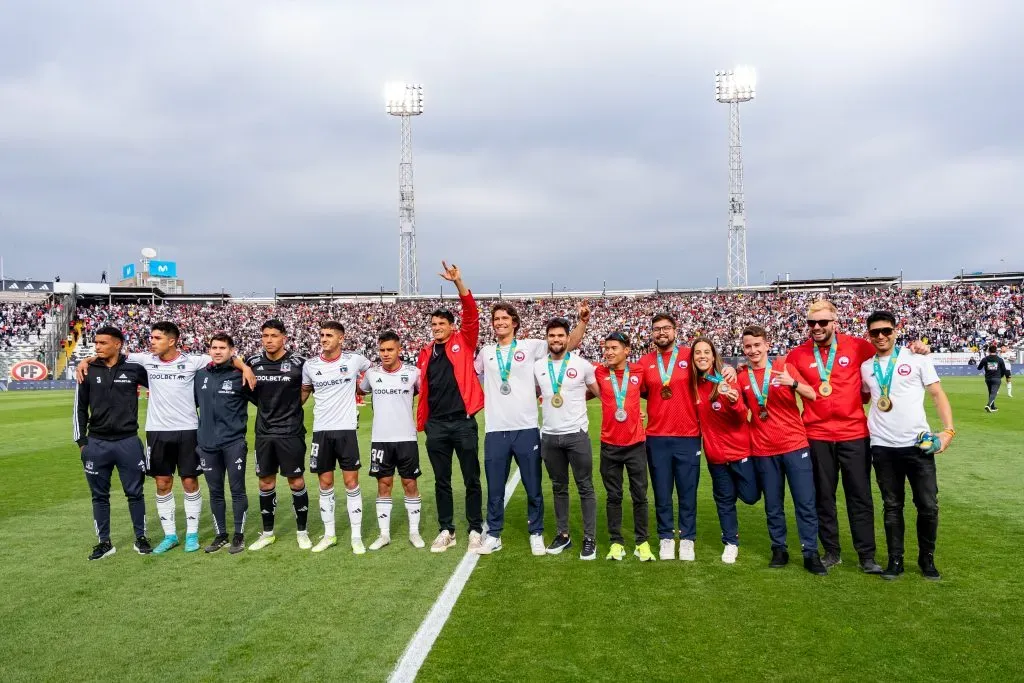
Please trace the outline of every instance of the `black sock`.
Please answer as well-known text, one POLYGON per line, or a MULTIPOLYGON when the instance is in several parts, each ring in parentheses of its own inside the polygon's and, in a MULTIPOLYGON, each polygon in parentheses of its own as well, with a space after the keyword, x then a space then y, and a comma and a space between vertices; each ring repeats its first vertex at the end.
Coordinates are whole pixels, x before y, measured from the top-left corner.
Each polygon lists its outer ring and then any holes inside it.
POLYGON ((259 496, 259 500, 264 532, 273 532, 274 528, 275 514, 277 500, 276 495, 276 488, 268 491, 261 490, 259 496))
POLYGON ((292 490, 293 504, 295 511, 297 531, 305 531, 307 526, 307 520, 309 505, 309 498, 307 490, 305 486, 299 491, 292 490))

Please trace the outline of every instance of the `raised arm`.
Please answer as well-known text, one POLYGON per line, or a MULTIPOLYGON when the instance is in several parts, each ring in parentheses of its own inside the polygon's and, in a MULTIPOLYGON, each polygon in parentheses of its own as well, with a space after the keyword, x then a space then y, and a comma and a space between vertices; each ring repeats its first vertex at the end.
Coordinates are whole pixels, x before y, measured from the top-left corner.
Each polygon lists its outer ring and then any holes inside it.
POLYGON ((470 291, 464 284, 459 267, 454 264, 449 266, 446 262, 442 261, 443 272, 439 275, 444 279, 452 283, 456 286, 461 302, 462 311, 461 318, 461 331, 468 345, 475 349, 479 338, 479 314, 475 300, 470 291))
POLYGON ((586 333, 590 315, 589 303, 585 300, 579 304, 578 311, 579 322, 573 329, 569 335, 567 343, 567 350, 572 351, 579 347, 586 333))

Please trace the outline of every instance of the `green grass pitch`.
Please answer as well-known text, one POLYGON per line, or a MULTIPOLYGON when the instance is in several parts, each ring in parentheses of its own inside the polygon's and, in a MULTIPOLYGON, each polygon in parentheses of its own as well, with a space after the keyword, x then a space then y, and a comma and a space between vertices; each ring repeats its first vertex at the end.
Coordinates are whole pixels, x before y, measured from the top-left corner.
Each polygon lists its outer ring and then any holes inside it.
MULTIPOLYGON (((986 415, 981 379, 946 379, 960 433, 949 453, 939 456, 940 530, 936 560, 944 580, 929 584, 917 573, 912 504, 908 493, 907 575, 892 584, 858 573, 842 512, 844 563, 825 578, 810 577, 796 561, 783 571, 766 568, 770 553, 762 506, 740 506, 741 552, 735 567, 721 564, 718 526, 706 471, 702 472, 696 563, 580 562, 575 552, 541 559, 529 556, 521 487, 509 505, 502 552, 481 559, 420 673, 420 680, 990 680, 1024 679, 1024 593, 1019 550, 1024 534, 1024 398, 1000 399, 1001 413, 986 415)), ((391 547, 358 558, 349 552, 345 505, 337 506, 339 546, 319 556, 298 551, 288 497, 279 505, 279 542, 262 552, 233 555, 174 552, 160 558, 134 555, 125 501, 116 480, 112 488, 112 530, 118 554, 102 562, 86 562, 93 539, 88 489, 71 435, 71 392, 13 392, 0 395, 0 572, 6 594, 0 604, 0 681, 87 680, 384 680, 462 556, 465 542, 459 475, 455 475, 459 551, 436 555, 407 545, 404 506, 396 492, 391 547)), ((423 533, 428 543, 436 532, 430 466, 422 453, 423 533)), ((249 541, 260 528, 255 479, 249 462, 249 541)), ((309 477, 311 536, 320 536, 315 477, 309 477)), ((599 501, 599 553, 607 552, 602 488, 594 468, 599 501)), ((159 542, 153 484, 146 483, 151 536, 159 542)), ((362 409, 360 451, 369 455, 369 408, 362 409)), ((376 485, 362 470, 365 510, 372 512, 376 485)), ((875 493, 878 561, 885 560, 880 504, 875 493)), ((548 541, 555 523, 549 485, 545 477, 548 541)), ((201 541, 213 537, 208 504, 204 504, 201 541)), ((376 536, 374 516, 366 514, 363 533, 367 543, 376 536)), ((573 529, 580 542, 579 505, 572 491, 573 529)), ((796 549, 795 527, 789 505, 791 551, 796 549)), ((631 527, 627 495, 624 527, 631 527)))

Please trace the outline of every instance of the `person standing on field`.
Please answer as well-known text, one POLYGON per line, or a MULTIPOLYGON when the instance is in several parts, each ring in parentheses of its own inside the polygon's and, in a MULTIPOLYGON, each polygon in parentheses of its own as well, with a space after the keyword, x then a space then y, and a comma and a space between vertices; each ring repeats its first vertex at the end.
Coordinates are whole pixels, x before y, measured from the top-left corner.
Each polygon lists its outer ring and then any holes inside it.
POLYGON ((992 413, 999 411, 995 403, 1004 376, 1007 384, 1007 395, 1012 398, 1011 379, 1011 373, 1005 362, 998 354, 997 346, 993 344, 987 348, 988 354, 979 361, 977 368, 983 372, 988 393, 988 401, 985 407, 986 412, 992 413))

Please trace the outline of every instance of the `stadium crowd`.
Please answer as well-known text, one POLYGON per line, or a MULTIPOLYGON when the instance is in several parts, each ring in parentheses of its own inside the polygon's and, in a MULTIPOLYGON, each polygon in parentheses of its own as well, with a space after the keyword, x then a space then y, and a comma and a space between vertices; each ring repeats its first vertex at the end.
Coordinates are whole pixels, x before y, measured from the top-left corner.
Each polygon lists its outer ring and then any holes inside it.
MULTIPOLYGON (((180 304, 152 306, 117 304, 78 308, 77 315, 87 342, 101 325, 113 325, 124 331, 127 350, 146 350, 151 325, 161 320, 175 320, 182 330, 181 348, 188 351, 202 351, 211 335, 224 330, 234 337, 244 355, 260 350, 260 325, 269 318, 280 318, 289 330, 293 350, 307 356, 318 354, 318 324, 326 319, 340 320, 346 327, 345 349, 375 358, 377 334, 391 328, 403 338, 406 360, 413 359, 423 345, 429 342, 429 314, 437 308, 458 309, 458 301, 433 299, 391 303, 376 301, 264 305, 233 303, 213 305, 180 304)), ((650 318, 655 312, 668 311, 679 321, 680 338, 686 339, 702 333, 713 338, 727 356, 739 356, 738 336, 745 325, 758 324, 770 331, 773 354, 784 353, 807 338, 802 319, 809 303, 827 294, 816 292, 725 292, 634 297, 621 296, 592 299, 590 331, 580 348, 581 355, 594 361, 600 358, 599 339, 613 328, 630 335, 637 357, 649 347, 650 318)), ((842 330, 861 330, 871 310, 892 310, 899 319, 907 338, 926 338, 936 352, 973 351, 990 343, 1019 349, 1024 343, 1024 292, 1017 286, 986 288, 974 284, 917 289, 839 290, 826 295, 838 307, 842 330)), ((546 320, 561 314, 575 322, 578 297, 515 300, 522 322, 523 335, 542 338, 546 320)), ((20 319, 30 318, 41 319, 40 313, 22 313, 20 319)), ((479 299, 480 308, 487 310, 494 301, 479 299)))
POLYGON ((0 302, 0 352, 10 350, 15 342, 32 342, 45 330, 48 315, 55 304, 48 302, 44 303, 16 302, 0 302))

